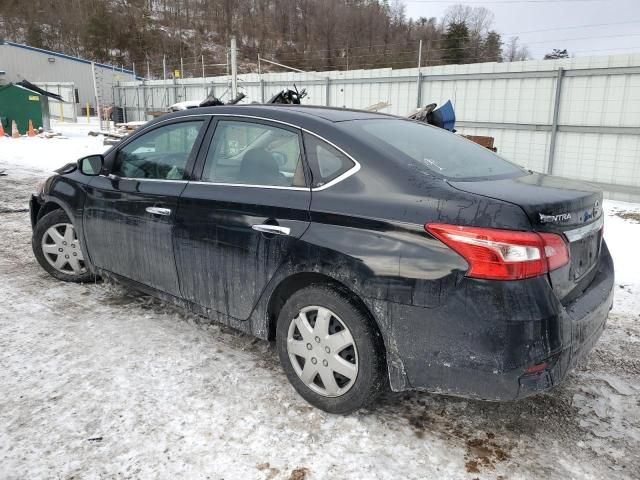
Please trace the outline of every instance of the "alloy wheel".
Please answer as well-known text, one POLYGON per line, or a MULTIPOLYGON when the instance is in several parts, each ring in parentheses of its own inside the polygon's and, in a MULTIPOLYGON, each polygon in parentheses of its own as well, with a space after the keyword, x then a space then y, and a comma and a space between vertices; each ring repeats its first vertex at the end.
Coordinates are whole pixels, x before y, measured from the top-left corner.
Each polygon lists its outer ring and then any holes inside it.
POLYGON ((87 272, 87 270, 74 227, 69 223, 59 223, 48 228, 42 238, 41 246, 45 258, 50 265, 58 271, 68 275, 81 275, 87 272))
POLYGON ((309 306, 300 310, 298 314, 291 322, 288 330, 287 341, 287 352, 292 365, 296 373, 305 385, 318 394, 329 397, 337 397, 343 395, 354 385, 358 372, 358 354, 353 336, 343 321, 333 312, 325 307, 317 306, 309 306))

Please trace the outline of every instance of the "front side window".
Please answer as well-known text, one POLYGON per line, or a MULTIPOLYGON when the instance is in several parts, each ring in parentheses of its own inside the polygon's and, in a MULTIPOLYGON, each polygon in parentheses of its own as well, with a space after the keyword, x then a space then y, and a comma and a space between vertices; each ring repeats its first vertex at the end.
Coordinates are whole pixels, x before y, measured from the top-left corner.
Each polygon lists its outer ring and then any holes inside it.
POLYGON ((302 187, 306 185, 300 147, 299 135, 293 131, 269 125, 249 122, 224 120, 218 122, 208 152, 201 180, 219 183, 292 187, 302 187))
POLYGON ((203 120, 198 120, 171 124, 157 128, 143 135, 129 143, 118 151, 112 173, 122 177, 148 179, 180 180, 185 179, 185 170, 195 143, 203 124, 203 120))

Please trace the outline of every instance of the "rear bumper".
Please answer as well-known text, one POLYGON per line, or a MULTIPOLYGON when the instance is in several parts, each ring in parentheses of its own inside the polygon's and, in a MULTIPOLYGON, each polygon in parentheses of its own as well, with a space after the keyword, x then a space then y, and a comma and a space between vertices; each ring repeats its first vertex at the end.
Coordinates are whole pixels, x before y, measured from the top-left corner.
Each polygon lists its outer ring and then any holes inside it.
POLYGON ((547 278, 541 277, 513 282, 484 281, 465 278, 444 306, 432 309, 403 305, 393 306, 393 339, 403 362, 404 372, 409 388, 496 401, 519 399, 550 388, 561 382, 573 367, 587 356, 602 333, 613 300, 614 284, 613 261, 604 243, 603 249, 595 277, 583 293, 568 305, 563 305, 554 294, 547 278), (526 374, 526 368, 546 362, 547 367, 534 374, 526 374))

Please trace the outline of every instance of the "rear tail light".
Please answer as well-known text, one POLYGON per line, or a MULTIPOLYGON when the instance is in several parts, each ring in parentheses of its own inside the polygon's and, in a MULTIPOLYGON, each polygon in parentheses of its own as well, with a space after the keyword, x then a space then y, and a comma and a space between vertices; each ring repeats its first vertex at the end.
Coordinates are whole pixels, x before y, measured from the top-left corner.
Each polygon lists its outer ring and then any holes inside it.
POLYGON ((425 230, 430 233, 465 258, 470 265, 466 275, 470 277, 501 280, 513 280, 534 277, 566 265, 569 261, 569 253, 563 238, 559 235, 548 233, 525 232, 486 228, 461 226, 445 224, 430 223, 425 225, 425 230))

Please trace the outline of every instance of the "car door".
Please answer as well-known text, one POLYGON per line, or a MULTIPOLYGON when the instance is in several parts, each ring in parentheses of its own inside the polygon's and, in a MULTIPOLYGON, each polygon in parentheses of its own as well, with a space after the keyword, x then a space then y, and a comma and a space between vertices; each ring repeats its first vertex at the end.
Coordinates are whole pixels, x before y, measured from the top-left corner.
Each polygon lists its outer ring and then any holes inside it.
POLYGON ((83 213, 84 234, 91 261, 98 267, 178 297, 180 293, 173 251, 173 229, 179 195, 185 187, 195 161, 196 155, 210 117, 184 117, 157 124, 110 153, 106 158, 107 174, 95 177, 89 185, 83 213))
POLYGON ((218 117, 204 143, 196 171, 201 171, 199 181, 190 181, 180 197, 174 237, 177 266, 183 297, 206 308, 243 320, 248 318, 260 295, 278 268, 285 260, 293 245, 309 226, 309 210, 311 195, 302 154, 303 150, 300 131, 277 123, 250 119, 218 117))

